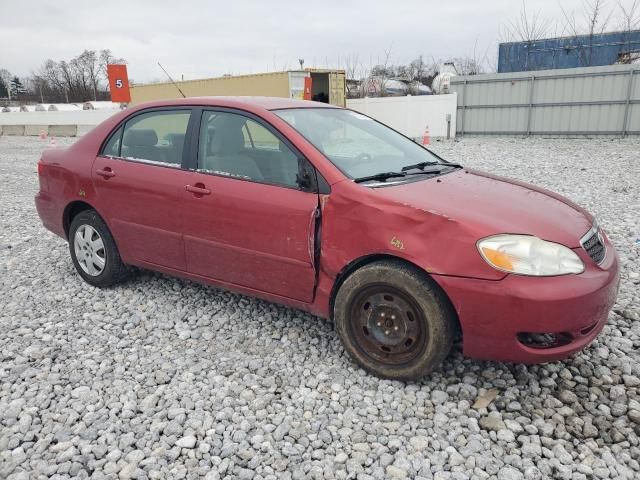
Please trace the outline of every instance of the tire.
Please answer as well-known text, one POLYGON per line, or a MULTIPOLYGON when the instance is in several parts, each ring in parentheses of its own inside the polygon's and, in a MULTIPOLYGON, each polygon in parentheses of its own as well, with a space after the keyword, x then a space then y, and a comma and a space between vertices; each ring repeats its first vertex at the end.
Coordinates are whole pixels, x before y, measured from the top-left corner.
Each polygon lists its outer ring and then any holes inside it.
POLYGON ((87 283, 100 288, 108 287, 121 282, 129 276, 130 270, 122 261, 112 235, 105 223, 95 210, 84 210, 74 217, 69 228, 69 250, 74 265, 78 273, 87 283))
POLYGON ((349 275, 339 289, 334 302, 334 319, 337 331, 346 350, 359 366, 378 377, 404 381, 413 381, 421 378, 440 365, 450 351, 456 334, 457 316, 445 294, 436 283, 423 272, 399 261, 387 260, 366 265, 349 275))

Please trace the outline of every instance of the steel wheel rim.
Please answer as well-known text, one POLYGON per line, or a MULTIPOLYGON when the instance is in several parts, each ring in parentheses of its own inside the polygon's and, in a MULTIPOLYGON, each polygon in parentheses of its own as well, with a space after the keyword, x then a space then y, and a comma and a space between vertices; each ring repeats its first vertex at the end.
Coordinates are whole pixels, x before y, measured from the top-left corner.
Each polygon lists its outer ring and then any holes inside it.
POLYGON ((426 347, 427 331, 424 315, 415 301, 411 297, 400 290, 388 285, 380 284, 366 287, 357 293, 351 305, 349 326, 357 347, 360 351, 373 360, 387 365, 399 367, 409 364, 421 354, 426 347))
POLYGON ((104 270, 106 263, 106 252, 103 240, 99 234, 92 226, 84 224, 77 229, 74 238, 74 252, 78 263, 81 269, 87 274, 91 276, 99 276, 104 270))

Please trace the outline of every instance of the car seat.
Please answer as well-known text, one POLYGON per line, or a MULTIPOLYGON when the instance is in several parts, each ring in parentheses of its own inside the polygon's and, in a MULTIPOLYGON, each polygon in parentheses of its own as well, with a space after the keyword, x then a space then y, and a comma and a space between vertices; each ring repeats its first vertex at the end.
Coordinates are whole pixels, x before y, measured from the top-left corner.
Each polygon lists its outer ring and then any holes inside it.
POLYGON ((242 117, 229 114, 219 116, 214 120, 215 129, 215 133, 209 145, 209 150, 202 163, 200 168, 211 171, 246 177, 256 180, 263 180, 263 176, 254 160, 244 152, 245 148, 245 141, 242 131, 245 121, 242 117))
POLYGON ((162 150, 157 147, 158 138, 156 132, 151 129, 134 129, 126 130, 123 139, 122 156, 126 158, 131 158, 164 162, 166 161, 163 154, 162 150))

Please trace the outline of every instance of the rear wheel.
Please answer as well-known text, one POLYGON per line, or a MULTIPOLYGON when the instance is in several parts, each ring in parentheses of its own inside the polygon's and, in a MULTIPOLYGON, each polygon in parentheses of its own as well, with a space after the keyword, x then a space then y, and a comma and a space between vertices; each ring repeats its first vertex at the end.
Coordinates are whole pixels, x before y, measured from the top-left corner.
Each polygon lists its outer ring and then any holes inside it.
POLYGON ((335 299, 334 316, 337 330, 346 349, 355 361, 366 370, 380 377, 401 380, 415 380, 430 372, 442 362, 449 352, 455 335, 456 316, 448 300, 437 284, 422 272, 415 268, 397 261, 382 261, 367 265, 351 274, 342 285, 335 299))
POLYGON ((97 287, 107 287, 123 281, 129 274, 129 269, 121 260, 116 244, 108 228, 100 216, 93 210, 84 210, 74 217, 69 228, 69 247, 73 263, 80 276, 88 283, 97 287))

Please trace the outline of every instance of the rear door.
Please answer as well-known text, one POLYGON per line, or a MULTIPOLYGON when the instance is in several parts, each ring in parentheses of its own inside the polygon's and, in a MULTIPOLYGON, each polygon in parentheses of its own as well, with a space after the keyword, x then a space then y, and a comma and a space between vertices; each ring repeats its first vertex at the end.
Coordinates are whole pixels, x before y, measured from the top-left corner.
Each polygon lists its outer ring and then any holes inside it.
POLYGON ((186 269, 182 231, 182 207, 184 187, 187 182, 187 173, 183 168, 184 146, 191 114, 191 108, 157 109, 145 111, 128 118, 112 135, 95 161, 92 175, 98 201, 97 208, 104 217, 113 233, 123 259, 133 263, 147 263, 182 271, 186 269))
POLYGON ((312 300, 315 283, 314 242, 318 196, 313 189, 300 184, 301 169, 304 174, 311 172, 310 166, 292 146, 272 128, 256 117, 230 110, 204 110, 198 125, 198 147, 193 159, 196 169, 188 174, 188 181, 185 188, 184 235, 187 269, 191 273, 271 294, 307 302, 312 300))

